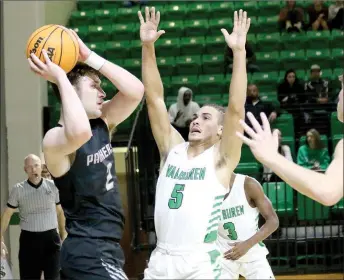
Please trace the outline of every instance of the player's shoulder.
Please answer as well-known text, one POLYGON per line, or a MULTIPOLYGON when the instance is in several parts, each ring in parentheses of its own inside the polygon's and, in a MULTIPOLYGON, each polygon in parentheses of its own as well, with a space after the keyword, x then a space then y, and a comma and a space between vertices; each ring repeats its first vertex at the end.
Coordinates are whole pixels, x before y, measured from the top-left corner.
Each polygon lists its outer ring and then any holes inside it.
POLYGON ((343 139, 342 139, 337 143, 334 154, 335 158, 343 158, 343 139))
POLYGON ((250 176, 246 176, 245 179, 244 183, 245 189, 251 189, 253 188, 258 189, 262 189, 262 186, 260 182, 256 179, 250 176))
POLYGON ((63 128, 62 126, 57 126, 48 130, 45 134, 43 138, 43 151, 49 147, 52 140, 53 141, 57 136, 58 138, 58 135, 63 128))

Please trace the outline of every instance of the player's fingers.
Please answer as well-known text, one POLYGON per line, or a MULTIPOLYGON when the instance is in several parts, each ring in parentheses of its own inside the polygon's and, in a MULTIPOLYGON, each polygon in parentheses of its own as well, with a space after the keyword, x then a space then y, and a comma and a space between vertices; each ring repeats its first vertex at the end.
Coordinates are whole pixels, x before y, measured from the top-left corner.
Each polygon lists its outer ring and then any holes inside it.
POLYGON ((42 70, 37 67, 33 62, 31 58, 28 58, 28 60, 30 67, 32 71, 39 75, 42 75, 42 70))
POLYGON ((239 10, 238 23, 238 27, 241 27, 242 26, 243 18, 243 10, 241 9, 239 10))
POLYGON ((257 134, 261 134, 263 131, 259 123, 252 113, 250 112, 248 112, 247 114, 248 120, 249 118, 251 125, 252 123, 252 126, 256 132, 257 134))
POLYGON ((155 22, 156 18, 155 13, 155 7, 151 7, 151 8, 150 12, 151 10, 150 16, 152 21, 155 22))
POLYGON ((250 27, 251 21, 250 17, 249 19, 248 17, 246 24, 246 32, 248 32, 250 27))
POLYGON ((262 120, 263 128, 264 132, 271 134, 271 129, 269 121, 265 113, 261 112, 263 113, 260 113, 261 118, 262 120))
POLYGON ((160 14, 159 10, 156 14, 156 24, 158 27, 160 20, 160 14))
POLYGON ((225 38, 229 36, 229 34, 227 30, 223 28, 222 27, 221 31, 225 38))
POLYGON ((242 24, 242 28, 246 30, 247 15, 247 12, 245 11, 243 11, 242 21, 241 26, 242 24))
POLYGON ((146 6, 145 9, 145 17, 147 23, 150 19, 149 7, 146 6))
POLYGON ((32 62, 40 69, 45 69, 46 65, 33 53, 31 53, 30 56, 32 62))
POLYGON ((141 11, 138 11, 138 15, 140 23, 140 24, 144 24, 144 19, 142 15, 141 11))
POLYGON ((249 126, 244 122, 246 121, 241 120, 239 121, 241 126, 242 126, 244 130, 252 139, 256 139, 257 137, 257 133, 249 126))
POLYGON ((239 137, 243 142, 244 143, 249 146, 251 147, 253 144, 253 140, 250 139, 246 137, 241 133, 237 131, 236 133, 237 137, 239 137))
POLYGON ((274 143, 276 147, 278 147, 279 141, 279 137, 278 132, 279 131, 275 130, 272 135, 273 137, 274 143))
POLYGON ((164 30, 160 30, 159 32, 158 30, 158 39, 161 35, 165 34, 165 31, 164 30))
POLYGON ((234 24, 233 26, 235 29, 238 25, 238 13, 236 10, 234 13, 234 24))
POLYGON ((46 51, 47 50, 42 50, 42 53, 46 63, 47 64, 51 63, 51 61, 46 51))

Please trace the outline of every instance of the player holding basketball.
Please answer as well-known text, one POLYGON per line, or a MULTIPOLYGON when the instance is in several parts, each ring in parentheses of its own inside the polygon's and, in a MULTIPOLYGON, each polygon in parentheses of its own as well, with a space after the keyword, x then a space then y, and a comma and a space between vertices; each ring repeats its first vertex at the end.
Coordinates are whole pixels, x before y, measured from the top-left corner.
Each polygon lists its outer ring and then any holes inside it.
POLYGON ((178 132, 171 125, 164 101, 163 88, 156 61, 154 43, 165 31, 157 30, 161 14, 153 9, 146 8, 145 15, 145 21, 140 11, 139 16, 141 25, 140 30, 143 52, 142 75, 145 88, 147 105, 152 131, 160 153, 161 162, 160 174, 156 188, 155 225, 157 236, 157 247, 152 254, 148 266, 145 272, 145 279, 211 279, 218 278, 221 273, 221 267, 219 261, 220 254, 215 245, 223 198, 228 189, 231 175, 240 160, 242 141, 235 136, 235 131, 240 128, 239 119, 244 117, 244 106, 246 98, 247 79, 245 43, 250 21, 242 10, 234 15, 234 29, 230 36, 226 30, 221 30, 229 47, 234 51, 234 64, 229 97, 229 105, 225 113, 222 107, 215 105, 207 105, 202 107, 195 116, 190 125, 189 142, 185 142, 178 132))
POLYGON ((47 53, 43 53, 46 63, 41 62, 35 55, 31 55, 29 62, 32 71, 55 84, 57 89, 57 93, 61 100, 61 114, 58 126, 49 130, 43 138, 43 148, 46 164, 60 192, 61 203, 66 217, 66 228, 68 235, 62 246, 61 253, 61 279, 126 279, 123 269, 124 257, 119 241, 122 237, 124 218, 117 178, 115 174, 115 163, 110 138, 109 127, 118 125, 132 113, 142 99, 144 88, 142 83, 138 79, 122 68, 104 59, 93 52, 77 37, 80 48, 80 55, 79 60, 85 64, 76 65, 72 71, 66 75, 61 68, 49 60, 47 53), (106 96, 100 85, 100 73, 109 79, 120 91, 109 101, 103 101, 106 96))
POLYGON ((234 174, 231 179, 230 187, 230 192, 223 202, 221 214, 221 222, 219 226, 218 238, 216 242, 220 251, 224 256, 222 263, 223 270, 220 279, 239 279, 239 274, 248 279, 274 279, 274 276, 266 257, 269 252, 262 241, 272 234, 279 226, 279 219, 271 204, 270 200, 266 197, 259 182, 253 178, 239 174, 234 174), (265 224, 259 229, 258 223, 259 219, 259 214, 261 214, 265 220, 265 224))
MULTIPOLYGON (((276 133, 272 134, 269 123, 265 115, 262 114, 263 127, 260 127, 257 121, 252 114, 248 113, 248 117, 254 129, 251 128, 241 120, 241 124, 251 139, 244 136, 241 132, 237 132, 238 137, 244 141, 248 145, 255 156, 261 163, 270 168, 276 174, 297 191, 327 206, 331 206, 337 203, 343 196, 343 138, 339 141, 335 149, 333 160, 327 169, 324 175, 299 166, 287 160, 277 152, 278 142, 278 136, 276 133)), ((342 84, 342 88, 339 94, 337 109, 338 120, 344 123, 343 98, 343 75, 339 78, 342 84)))

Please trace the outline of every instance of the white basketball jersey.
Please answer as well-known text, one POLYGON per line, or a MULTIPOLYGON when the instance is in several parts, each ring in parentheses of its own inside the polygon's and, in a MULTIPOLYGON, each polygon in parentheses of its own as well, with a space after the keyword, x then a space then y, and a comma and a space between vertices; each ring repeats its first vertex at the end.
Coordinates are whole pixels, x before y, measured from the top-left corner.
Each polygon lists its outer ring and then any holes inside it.
MULTIPOLYGON (((257 208, 252 208, 247 200, 244 185, 246 176, 238 174, 236 174, 232 188, 228 196, 224 201, 222 206, 221 221, 219 228, 217 244, 221 249, 222 254, 232 248, 231 244, 244 241, 252 237, 259 229, 258 224, 259 216, 259 212, 257 208)), ((241 257, 238 261, 245 262, 253 261, 267 255, 268 251, 263 243, 261 242, 252 247, 245 255, 241 257)))
POLYGON ((225 193, 229 191, 218 181, 215 170, 214 155, 214 146, 205 151, 192 159, 188 159, 187 154, 189 143, 187 142, 176 146, 170 152, 158 179, 156 191, 155 214, 155 225, 158 242, 167 244, 181 248, 196 248, 197 245, 202 245, 212 243, 217 239, 218 224, 221 217, 221 207, 225 193))

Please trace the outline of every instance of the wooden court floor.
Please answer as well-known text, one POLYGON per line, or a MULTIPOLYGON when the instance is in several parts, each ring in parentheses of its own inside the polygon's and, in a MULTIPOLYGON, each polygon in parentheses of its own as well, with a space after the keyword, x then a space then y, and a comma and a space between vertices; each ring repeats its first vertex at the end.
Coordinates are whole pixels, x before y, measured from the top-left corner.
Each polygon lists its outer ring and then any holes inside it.
POLYGON ((276 276, 276 279, 279 280, 320 280, 343 280, 344 278, 344 274, 311 274, 307 275, 296 275, 280 276, 276 276))

